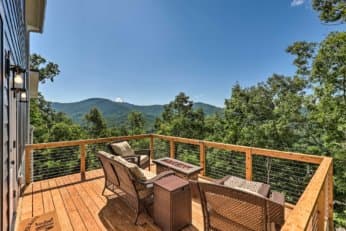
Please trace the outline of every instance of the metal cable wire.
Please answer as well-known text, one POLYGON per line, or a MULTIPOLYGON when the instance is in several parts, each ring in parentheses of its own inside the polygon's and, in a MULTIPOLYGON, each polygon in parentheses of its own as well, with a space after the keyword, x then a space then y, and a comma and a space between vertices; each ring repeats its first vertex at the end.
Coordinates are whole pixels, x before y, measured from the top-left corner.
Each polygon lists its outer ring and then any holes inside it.
MULTIPOLYGON (((298 200, 317 169, 318 165, 290 160, 286 160, 258 155, 253 155, 252 162, 252 180, 269 184, 273 190, 285 193, 286 201, 295 204, 298 200)), ((80 151, 79 146, 68 147, 52 148, 38 150, 34 150, 32 155, 33 169, 32 180, 36 181, 80 172, 80 151)), ((206 150, 206 176, 214 178, 220 178, 229 175, 245 178, 246 173, 245 158, 245 153, 241 152, 223 150, 209 147, 206 150)), ((181 143, 175 142, 175 158, 196 165, 200 165, 200 149, 199 145, 181 143)), ((99 143, 86 145, 86 171, 100 168, 101 166, 95 154, 100 150, 109 151, 105 143, 99 143)), ((170 142, 166 140, 154 139, 154 159, 170 156, 170 142)), ((133 140, 129 141, 130 145, 136 150, 141 149, 149 149, 149 139, 143 140, 133 140)), ((345 164, 346 161, 335 159, 335 165, 345 164)))
POLYGON ((32 176, 32 180, 35 181, 61 176, 67 175, 80 172, 80 155, 79 146, 74 146, 76 147, 71 147, 51 148, 39 150, 34 150, 32 154, 33 170, 32 176))
POLYGON ((182 161, 195 165, 199 166, 200 164, 200 152, 199 145, 190 144, 180 143, 175 143, 175 158, 182 161))
POLYGON ((149 143, 149 139, 140 139, 138 140, 130 140, 129 143, 133 150, 138 150, 149 149, 150 147, 149 143))
POLYGON ((154 139, 154 159, 157 159, 165 157, 169 157, 170 155, 170 145, 169 141, 158 139, 154 139))
POLYGON ((214 178, 221 178, 227 175, 231 175, 240 177, 245 178, 245 154, 240 152, 222 150, 214 148, 206 148, 206 176, 214 178))
POLYGON ((95 144, 92 144, 86 145, 86 171, 97 169, 101 168, 101 165, 97 157, 96 158, 96 154, 98 151, 102 151, 109 152, 108 148, 107 147, 107 143, 99 143, 95 144))
POLYGON ((253 173, 253 180, 265 183, 270 185, 272 190, 281 192, 285 194, 286 201, 295 204, 299 199, 301 195, 317 169, 318 165, 314 164, 306 163, 290 160, 286 160, 256 155, 253 155, 252 161, 253 173))

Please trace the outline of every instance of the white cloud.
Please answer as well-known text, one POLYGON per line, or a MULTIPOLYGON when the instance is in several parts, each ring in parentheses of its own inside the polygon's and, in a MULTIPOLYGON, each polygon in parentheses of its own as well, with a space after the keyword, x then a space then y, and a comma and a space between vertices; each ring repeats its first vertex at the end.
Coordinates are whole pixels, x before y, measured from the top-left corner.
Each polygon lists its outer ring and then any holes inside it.
POLYGON ((123 103, 124 102, 123 98, 119 97, 117 97, 116 99, 115 97, 115 102, 119 103, 123 103))
POLYGON ((291 5, 293 7, 302 5, 305 1, 306 0, 292 0, 291 5))

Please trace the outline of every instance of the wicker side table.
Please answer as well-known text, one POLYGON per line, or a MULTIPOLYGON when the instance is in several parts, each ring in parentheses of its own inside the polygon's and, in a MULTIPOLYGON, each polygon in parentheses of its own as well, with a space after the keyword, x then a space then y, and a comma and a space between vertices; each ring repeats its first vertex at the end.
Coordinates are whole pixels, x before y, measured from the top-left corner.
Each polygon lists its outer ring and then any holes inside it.
POLYGON ((192 219, 191 206, 191 193, 189 185, 189 182, 179 177, 172 175, 159 180, 154 183, 154 222, 163 230, 167 231, 179 230, 186 226, 191 224, 192 219))

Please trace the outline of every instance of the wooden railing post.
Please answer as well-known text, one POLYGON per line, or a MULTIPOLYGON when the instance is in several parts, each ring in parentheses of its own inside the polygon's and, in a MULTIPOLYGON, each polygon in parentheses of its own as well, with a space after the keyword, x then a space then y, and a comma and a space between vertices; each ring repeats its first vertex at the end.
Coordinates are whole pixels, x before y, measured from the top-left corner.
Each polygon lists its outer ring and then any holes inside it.
POLYGON ((80 166, 81 180, 85 180, 86 163, 86 146, 85 144, 81 144, 80 147, 80 166))
POLYGON ((150 149, 150 159, 153 160, 154 158, 154 138, 151 134, 150 139, 149 147, 150 149))
POLYGON ((170 140, 170 158, 175 159, 175 144, 173 140, 170 140))
POLYGON ((333 179, 333 162, 332 162, 329 169, 327 179, 327 186, 328 204, 328 215, 327 213, 328 218, 328 222, 329 230, 334 230, 333 213, 334 212, 333 207, 333 202, 334 198, 333 193, 334 184, 333 179))
POLYGON ((205 145, 202 141, 200 144, 200 167, 202 167, 201 175, 205 176, 206 174, 206 162, 205 149, 205 145))
POLYGON ((30 184, 32 181, 32 152, 31 154, 32 150, 30 147, 25 147, 25 181, 26 185, 30 184))
POLYGON ((252 149, 250 148, 246 150, 246 179, 251 181, 252 179, 252 149))

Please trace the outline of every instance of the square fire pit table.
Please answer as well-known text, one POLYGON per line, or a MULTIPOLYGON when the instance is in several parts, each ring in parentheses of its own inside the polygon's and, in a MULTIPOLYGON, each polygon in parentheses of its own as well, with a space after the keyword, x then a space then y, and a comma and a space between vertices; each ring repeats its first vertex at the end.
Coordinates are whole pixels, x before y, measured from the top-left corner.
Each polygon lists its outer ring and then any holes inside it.
POLYGON ((198 175, 202 168, 182 161, 166 157, 161 159, 153 160, 153 161, 156 165, 156 173, 158 174, 165 171, 170 170, 174 171, 176 175, 182 178, 189 180, 189 179, 193 180, 197 180, 198 179, 198 175))

